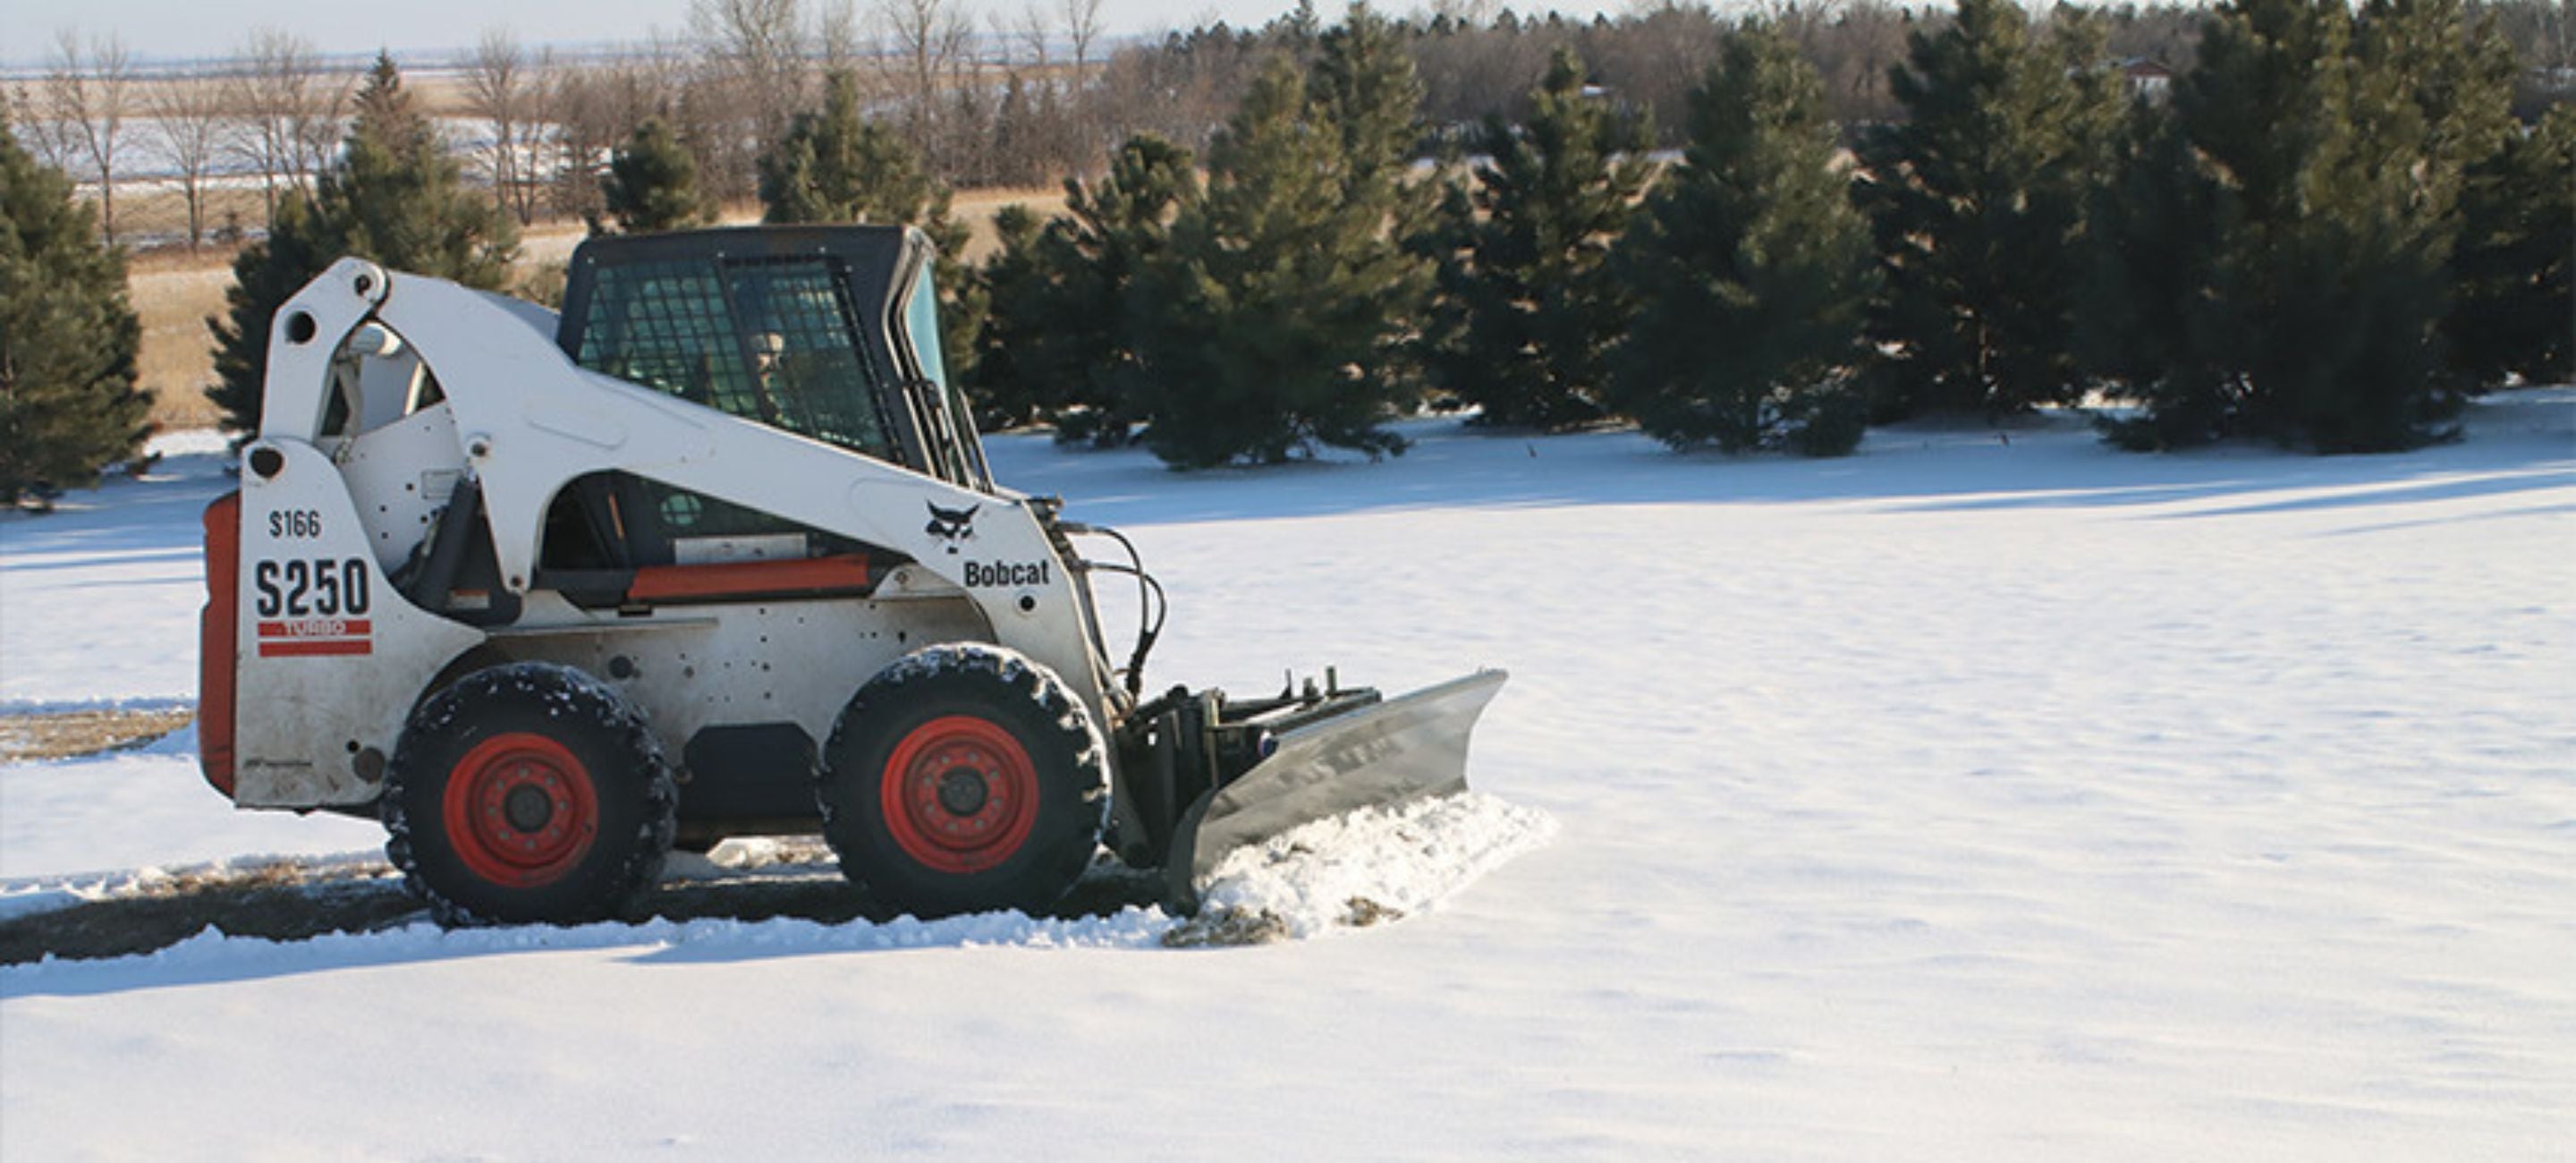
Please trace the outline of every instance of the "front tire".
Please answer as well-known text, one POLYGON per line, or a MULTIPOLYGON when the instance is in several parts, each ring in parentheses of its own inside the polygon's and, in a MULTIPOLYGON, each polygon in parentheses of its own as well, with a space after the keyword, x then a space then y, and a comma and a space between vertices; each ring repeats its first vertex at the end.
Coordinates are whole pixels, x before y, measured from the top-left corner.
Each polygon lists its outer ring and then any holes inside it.
POLYGON ((578 670, 542 663, 517 663, 478 670, 440 691, 415 711, 397 748, 380 804, 389 858, 443 924, 528 923, 578 924, 613 917, 654 881, 673 840, 677 787, 641 714, 621 694, 578 670))
POLYGON ((1099 844, 1109 803, 1105 747, 1087 711, 1053 672, 1016 652, 981 644, 953 644, 919 650, 888 667, 854 694, 834 727, 817 793, 826 835, 847 877, 888 906, 924 918, 1005 908, 1036 913, 1061 899, 1087 867, 1099 844))

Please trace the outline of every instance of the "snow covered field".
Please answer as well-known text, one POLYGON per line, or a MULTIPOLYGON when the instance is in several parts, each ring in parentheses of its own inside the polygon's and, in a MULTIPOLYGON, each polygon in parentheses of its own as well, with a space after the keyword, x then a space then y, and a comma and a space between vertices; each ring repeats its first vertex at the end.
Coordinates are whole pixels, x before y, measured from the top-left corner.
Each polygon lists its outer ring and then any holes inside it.
MULTIPOLYGON (((1427 423, 1405 458, 1177 477, 1140 454, 1066 455, 1026 436, 990 442, 999 475, 1135 536, 1177 604, 1154 677, 1260 691, 1291 666, 1403 690, 1486 665, 1514 672, 1476 737, 1473 799, 1316 838, 1302 864, 1246 862, 1227 889, 1301 921, 1302 939, 1246 949, 1163 949, 1159 913, 1057 923, 995 916, 921 925, 702 922, 447 934, 424 928, 279 945, 210 934, 146 958, 0 968, 0 1159, 424 1159, 2565 1159, 2576 1129, 2576 392, 2515 393, 2475 409, 2469 441, 2396 457, 2318 459, 2244 448, 2153 458, 2105 452, 2077 427, 1876 431, 1858 458, 1820 462, 1673 455, 1623 433, 1522 440, 1427 423), (1369 893, 1407 915, 1366 929, 1332 924, 1342 901, 1369 893)), ((222 484, 208 456, 173 456, 150 479, 74 496, 51 518, 0 517, 0 711, 187 701, 194 688, 197 510, 222 484)), ((256 853, 365 852, 378 838, 363 822, 231 814, 175 743, 156 753, 0 767, 0 906, 115 890, 139 869, 256 853)))

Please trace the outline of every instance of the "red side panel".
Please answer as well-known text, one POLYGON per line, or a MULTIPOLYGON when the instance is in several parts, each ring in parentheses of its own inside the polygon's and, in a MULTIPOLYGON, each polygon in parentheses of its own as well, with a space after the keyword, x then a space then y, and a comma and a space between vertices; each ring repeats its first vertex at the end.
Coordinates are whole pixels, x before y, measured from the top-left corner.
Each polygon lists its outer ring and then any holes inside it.
POLYGON ((637 602, 744 600, 755 598, 866 592, 872 583, 871 562, 865 555, 851 554, 827 557, 649 567, 638 569, 627 596, 637 602))
POLYGON ((201 611, 200 642, 200 697, 196 721, 201 767, 208 782, 230 799, 234 792, 235 685, 237 672, 237 619, 239 564, 240 497, 236 490, 217 499, 204 510, 204 568, 208 599, 201 611))

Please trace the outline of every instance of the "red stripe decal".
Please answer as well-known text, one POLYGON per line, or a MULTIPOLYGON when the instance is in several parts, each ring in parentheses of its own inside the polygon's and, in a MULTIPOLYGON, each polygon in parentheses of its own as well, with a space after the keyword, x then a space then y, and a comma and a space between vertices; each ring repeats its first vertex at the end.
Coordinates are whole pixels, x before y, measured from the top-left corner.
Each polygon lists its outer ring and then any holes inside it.
POLYGON ((262 640, 257 650, 261 657, 278 657, 360 655, 370 654, 372 643, 367 639, 312 639, 262 640))
POLYGON ((256 624, 259 657, 343 656, 372 654, 372 621, 364 618, 316 617, 287 621, 261 621, 256 624))
POLYGON ((293 622, 277 621, 262 621, 257 624, 257 635, 263 639, 292 639, 370 636, 372 632, 371 620, 363 618, 316 618, 293 622))
POLYGON ((649 566, 638 569, 627 596, 638 602, 850 591, 867 591, 871 576, 871 560, 862 554, 848 554, 817 558, 715 563, 672 566, 649 566))

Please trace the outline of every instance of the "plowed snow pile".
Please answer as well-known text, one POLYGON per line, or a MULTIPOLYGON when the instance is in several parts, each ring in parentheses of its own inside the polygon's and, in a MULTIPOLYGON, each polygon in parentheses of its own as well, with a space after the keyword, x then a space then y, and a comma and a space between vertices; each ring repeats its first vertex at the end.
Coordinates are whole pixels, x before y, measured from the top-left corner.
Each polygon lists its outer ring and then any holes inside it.
POLYGON ((1426 910, 1507 860, 1544 844, 1558 828, 1546 814, 1473 793, 1386 809, 1362 811, 1304 826, 1256 847, 1240 848, 1221 861, 1202 897, 1205 913, 1274 920, 1284 936, 1309 937, 1339 926, 1364 926, 1426 910))
MULTIPOLYGON (((367 820, 230 812, 180 747, 0 768, 1 933, 59 934, 97 907, 27 911, 231 878, 330 881, 372 899, 360 933, 284 942, 180 930, 157 953, 0 969, 0 1160, 1207 1159, 1211 1160, 2566 1160, 2576 1130, 2576 390, 2499 393, 2471 407, 2464 440, 2397 456, 2318 458, 2253 447, 2149 457, 2107 451, 2071 416, 2013 429, 1881 429, 1844 461, 1674 455, 1627 431, 1507 438, 1425 421, 1405 456, 1178 475, 1139 452, 1063 452, 1038 435, 989 442, 997 477, 1132 536, 1174 602, 1151 679, 1263 695, 1292 667, 1400 693, 1490 665, 1513 673, 1474 737, 1468 798, 1330 823, 1229 861, 1194 922, 1130 904, 1152 894, 1103 871, 1068 917, 853 921, 800 894, 835 882, 809 849, 749 848, 681 866, 657 897, 720 902, 640 925, 441 933, 365 872, 383 837, 367 820), (737 890, 796 902, 727 911, 737 890)), ((194 694, 199 509, 227 484, 210 456, 181 454, 39 518, 0 514, 0 711, 186 707, 194 694)), ((1102 600, 1117 645, 1132 595, 1102 600)))

